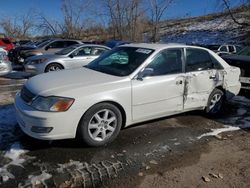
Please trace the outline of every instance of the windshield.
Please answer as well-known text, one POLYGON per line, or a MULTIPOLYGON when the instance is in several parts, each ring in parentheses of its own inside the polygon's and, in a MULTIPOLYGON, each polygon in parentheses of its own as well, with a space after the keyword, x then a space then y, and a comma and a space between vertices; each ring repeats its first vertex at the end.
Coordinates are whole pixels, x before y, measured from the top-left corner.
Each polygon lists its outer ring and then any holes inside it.
POLYGON ((240 55, 243 55, 250 56, 250 46, 248 46, 244 48, 236 54, 240 55))
POLYGON ((38 48, 44 47, 46 45, 50 42, 51 42, 51 40, 47 40, 41 43, 37 44, 36 44, 38 48))
POLYGON ((66 55, 74 50, 80 46, 78 45, 74 45, 69 47, 68 47, 61 50, 55 53, 57 55, 66 55))
POLYGON ((93 70, 117 76, 127 76, 133 72, 134 71, 155 51, 151 49, 132 47, 119 47, 109 51, 90 63, 86 67, 93 70))

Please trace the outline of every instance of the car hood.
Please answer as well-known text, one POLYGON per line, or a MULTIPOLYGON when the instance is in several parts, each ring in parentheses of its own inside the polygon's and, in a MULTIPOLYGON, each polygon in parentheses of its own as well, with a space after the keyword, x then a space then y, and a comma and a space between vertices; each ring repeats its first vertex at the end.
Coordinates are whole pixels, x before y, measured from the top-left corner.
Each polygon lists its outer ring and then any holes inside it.
POLYGON ((26 59, 30 61, 31 60, 46 59, 51 59, 63 57, 65 56, 53 54, 44 54, 46 55, 42 55, 32 56, 26 59))
POLYGON ((97 87, 101 85, 110 84, 108 83, 118 82, 123 79, 123 77, 119 77, 106 74, 89 69, 85 68, 80 68, 78 69, 62 70, 62 71, 46 73, 38 75, 29 79, 25 84, 25 85, 30 91, 36 95, 46 96, 57 95, 61 96, 60 95, 65 93, 73 93, 72 90, 86 87, 86 89, 90 89, 90 87, 97 87))

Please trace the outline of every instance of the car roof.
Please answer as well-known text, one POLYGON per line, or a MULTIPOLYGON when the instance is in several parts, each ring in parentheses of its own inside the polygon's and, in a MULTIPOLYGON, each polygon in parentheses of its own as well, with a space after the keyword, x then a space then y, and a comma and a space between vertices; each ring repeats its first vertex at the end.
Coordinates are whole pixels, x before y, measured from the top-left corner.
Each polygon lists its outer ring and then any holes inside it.
POLYGON ((89 46, 92 47, 101 47, 105 48, 110 49, 110 48, 104 45, 92 44, 86 44, 82 43, 84 44, 75 44, 71 46, 68 47, 70 47, 74 46, 78 48, 79 47, 89 46))
MULTIPOLYGON (((129 44, 121 45, 121 47, 132 47, 143 48, 147 48, 155 50, 159 50, 171 47, 177 47, 182 48, 186 47, 195 48, 203 49, 207 50, 207 49, 202 47, 196 46, 192 46, 184 44, 176 43, 168 43, 164 44, 160 43, 131 43, 129 44)), ((120 47, 119 45, 118 47, 120 47)))

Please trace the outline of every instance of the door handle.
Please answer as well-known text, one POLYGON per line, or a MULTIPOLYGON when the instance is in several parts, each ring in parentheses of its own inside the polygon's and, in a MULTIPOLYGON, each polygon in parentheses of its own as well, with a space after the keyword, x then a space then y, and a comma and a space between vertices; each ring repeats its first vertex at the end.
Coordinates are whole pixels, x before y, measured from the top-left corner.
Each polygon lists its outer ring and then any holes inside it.
POLYGON ((209 79, 214 79, 212 80, 216 79, 216 76, 215 75, 211 76, 210 75, 209 79))
POLYGON ((176 80, 176 85, 180 85, 184 82, 181 80, 177 81, 176 80))

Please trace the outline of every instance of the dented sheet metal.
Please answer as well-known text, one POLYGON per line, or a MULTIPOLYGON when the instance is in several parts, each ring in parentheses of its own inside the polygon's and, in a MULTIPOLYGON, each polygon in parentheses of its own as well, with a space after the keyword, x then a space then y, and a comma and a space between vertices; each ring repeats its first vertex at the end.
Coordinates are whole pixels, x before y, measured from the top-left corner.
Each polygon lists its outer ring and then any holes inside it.
POLYGON ((210 93, 212 92, 214 88, 219 86, 223 84, 223 71, 217 70, 209 70, 205 71, 200 71, 187 73, 184 90, 184 97, 183 99, 184 109, 189 109, 196 108, 200 106, 206 106, 210 93))

